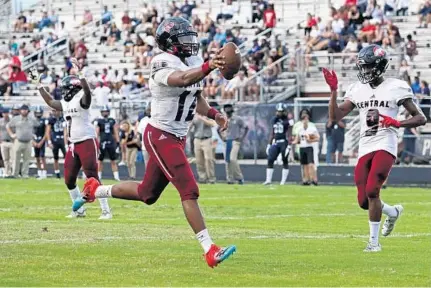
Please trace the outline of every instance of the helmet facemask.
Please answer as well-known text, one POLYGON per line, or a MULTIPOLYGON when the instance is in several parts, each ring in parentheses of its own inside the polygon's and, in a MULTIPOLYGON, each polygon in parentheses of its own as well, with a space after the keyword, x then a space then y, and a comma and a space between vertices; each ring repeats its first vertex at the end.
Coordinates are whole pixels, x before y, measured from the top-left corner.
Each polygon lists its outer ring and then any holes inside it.
POLYGON ((186 32, 188 33, 181 34, 177 36, 177 41, 175 41, 172 45, 174 51, 172 51, 172 52, 180 57, 184 57, 186 58, 191 56, 195 56, 197 55, 199 51, 200 45, 198 41, 197 34, 196 32, 186 32))

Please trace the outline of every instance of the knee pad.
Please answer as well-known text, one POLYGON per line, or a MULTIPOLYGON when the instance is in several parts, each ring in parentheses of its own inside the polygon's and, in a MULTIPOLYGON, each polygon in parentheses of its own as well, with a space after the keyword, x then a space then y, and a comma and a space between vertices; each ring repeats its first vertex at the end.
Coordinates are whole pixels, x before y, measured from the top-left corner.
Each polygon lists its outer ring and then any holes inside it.
POLYGON ((274 168, 274 161, 272 160, 268 160, 268 166, 267 164, 268 168, 274 168))
POLYGON ((181 201, 192 200, 197 200, 199 197, 199 189, 197 184, 196 181, 188 181, 179 185, 182 187, 178 187, 178 188, 180 195, 181 201))
POLYGON ((72 190, 76 188, 76 181, 75 183, 71 183, 67 180, 65 180, 65 183, 68 189, 68 190, 72 190))
POLYGON ((365 210, 368 210, 368 198, 365 198, 364 200, 363 198, 361 202, 358 198, 358 203, 360 207, 361 208, 365 210))

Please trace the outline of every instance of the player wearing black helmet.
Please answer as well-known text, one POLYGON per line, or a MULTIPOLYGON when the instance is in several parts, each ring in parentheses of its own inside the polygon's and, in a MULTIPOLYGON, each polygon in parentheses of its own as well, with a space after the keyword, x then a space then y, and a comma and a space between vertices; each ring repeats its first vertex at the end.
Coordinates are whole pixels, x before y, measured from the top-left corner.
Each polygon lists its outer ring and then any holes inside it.
POLYGON ((426 119, 420 108, 414 103, 412 90, 406 82, 395 78, 384 78, 383 76, 389 65, 389 58, 387 52, 378 45, 369 45, 359 52, 356 63, 359 70, 358 77, 359 81, 351 85, 347 90, 343 103, 337 105, 338 83, 335 71, 323 70, 325 79, 331 90, 331 96, 329 106, 329 117, 331 121, 338 122, 355 108, 359 109, 361 124, 358 157, 359 157, 354 176, 358 193, 358 203, 361 208, 368 210, 369 217, 370 235, 369 242, 364 252, 377 252, 382 250, 378 240, 381 217, 382 212, 387 216, 382 228, 382 236, 388 236, 392 231, 396 222, 404 208, 400 205, 391 206, 380 201, 380 189, 387 178, 397 155, 397 145, 398 127, 416 127, 426 124, 426 119), (412 117, 403 121, 396 120, 399 109, 402 105, 412 117))
POLYGON ((38 169, 37 174, 38 174, 37 178, 40 180, 47 178, 46 173, 45 149, 46 145, 47 132, 48 120, 42 117, 44 112, 41 106, 37 106, 34 112, 35 119, 39 122, 39 126, 34 129, 34 139, 32 142, 36 159, 37 169, 38 169))
POLYGON ((102 178, 103 164, 105 157, 109 158, 113 174, 115 180, 120 181, 117 163, 116 162, 119 152, 119 133, 117 125, 115 120, 110 115, 110 108, 105 104, 100 111, 102 118, 98 119, 94 122, 96 129, 96 133, 99 138, 99 146, 100 152, 98 160, 99 160, 99 167, 98 174, 100 179, 102 178))
MULTIPOLYGON (((87 80, 79 74, 80 68, 78 61, 75 58, 71 59, 73 70, 80 76, 71 75, 62 79, 60 88, 62 93, 63 100, 55 100, 47 90, 40 83, 40 75, 35 71, 30 71, 30 76, 38 85, 39 92, 48 106, 58 111, 62 111, 67 124, 66 142, 69 144, 64 163, 64 173, 65 183, 69 191, 72 201, 80 197, 80 192, 76 182, 80 169, 82 168, 86 176, 98 179, 98 165, 97 160, 99 151, 98 150, 95 128, 92 123, 89 109, 91 105, 92 94, 87 80)), ((101 204, 102 214, 99 219, 111 219, 112 217, 107 199, 101 199, 100 204, 101 204)), ((85 213, 84 209, 80 209, 67 216, 68 218, 84 217, 85 213)))
POLYGON ((293 120, 289 120, 287 116, 285 104, 279 102, 276 106, 276 113, 275 117, 271 120, 272 130, 270 134, 269 142, 267 146, 266 153, 268 157, 268 164, 266 172, 266 180, 263 185, 270 185, 272 181, 272 178, 274 170, 274 164, 277 159, 278 155, 282 154, 281 155, 283 164, 282 177, 280 185, 284 185, 287 179, 289 173, 288 158, 291 148, 289 141, 288 136, 289 129, 294 125, 293 120))
POLYGON ((226 127, 227 121, 226 117, 210 106, 201 94, 202 88, 202 80, 213 70, 217 68, 223 68, 224 62, 219 50, 212 59, 204 63, 198 55, 199 43, 196 32, 189 21, 180 17, 171 17, 163 21, 159 26, 156 32, 156 41, 160 49, 165 52, 154 57, 151 61, 151 67, 149 85, 152 97, 151 104, 151 117, 145 131, 137 131, 143 135, 144 145, 150 156, 142 183, 130 182, 124 182, 115 185, 101 186, 99 182, 92 178, 87 180, 84 188, 85 194, 81 201, 75 201, 74 209, 79 208, 86 202, 92 202, 96 198, 104 198, 111 197, 129 200, 142 201, 149 205, 156 202, 167 185, 171 182, 177 189, 180 195, 184 212, 189 223, 196 235, 204 250, 207 263, 212 268, 229 257, 235 250, 235 245, 224 248, 217 246, 213 243, 206 228, 197 200, 199 196, 199 189, 184 152, 185 142, 189 124, 193 119, 195 112, 213 119, 222 127, 226 127))

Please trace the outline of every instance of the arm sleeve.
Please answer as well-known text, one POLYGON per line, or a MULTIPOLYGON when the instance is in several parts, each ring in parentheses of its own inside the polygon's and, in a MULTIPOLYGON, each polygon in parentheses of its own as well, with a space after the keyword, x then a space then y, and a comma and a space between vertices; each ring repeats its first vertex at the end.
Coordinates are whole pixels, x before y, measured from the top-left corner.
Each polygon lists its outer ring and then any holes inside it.
POLYGON ((150 74, 152 79, 157 83, 166 86, 168 86, 168 77, 174 72, 178 70, 176 67, 175 63, 169 62, 165 60, 156 60, 152 62, 151 66, 151 70, 150 74))
POLYGON ((354 87, 355 87, 355 83, 353 84, 352 84, 348 87, 344 96, 344 100, 350 101, 352 103, 356 106, 356 104, 354 100, 354 95, 353 95, 355 90, 354 87))
POLYGON ((412 90, 408 85, 406 82, 401 82, 401 84, 396 90, 396 102, 398 106, 402 105, 403 100, 408 99, 413 99, 414 97, 412 90))

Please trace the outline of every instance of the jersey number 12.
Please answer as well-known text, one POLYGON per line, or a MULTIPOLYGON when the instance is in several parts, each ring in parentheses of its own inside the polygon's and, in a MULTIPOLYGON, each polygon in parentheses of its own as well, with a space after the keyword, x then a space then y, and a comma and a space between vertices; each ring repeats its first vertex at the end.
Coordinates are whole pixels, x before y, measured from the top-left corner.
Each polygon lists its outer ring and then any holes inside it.
POLYGON ((193 96, 194 98, 192 102, 189 107, 185 107, 185 104, 187 97, 191 92, 192 91, 184 91, 184 92, 180 94, 178 102, 178 109, 176 114, 175 121, 181 121, 185 109, 187 111, 187 115, 185 119, 185 121, 190 121, 193 119, 195 112, 194 112, 196 105, 196 100, 199 95, 200 95, 201 91, 197 90, 193 96))

